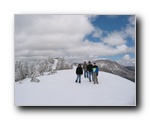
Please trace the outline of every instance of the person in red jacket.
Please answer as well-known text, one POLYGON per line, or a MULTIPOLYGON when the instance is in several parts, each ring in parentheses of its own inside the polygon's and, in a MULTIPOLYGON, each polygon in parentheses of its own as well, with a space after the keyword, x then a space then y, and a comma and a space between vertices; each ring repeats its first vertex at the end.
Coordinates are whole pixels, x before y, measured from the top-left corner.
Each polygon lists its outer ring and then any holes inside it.
POLYGON ((83 73, 83 71, 81 65, 80 63, 76 69, 77 78, 75 82, 78 82, 78 79, 80 84, 81 82, 81 76, 83 73))

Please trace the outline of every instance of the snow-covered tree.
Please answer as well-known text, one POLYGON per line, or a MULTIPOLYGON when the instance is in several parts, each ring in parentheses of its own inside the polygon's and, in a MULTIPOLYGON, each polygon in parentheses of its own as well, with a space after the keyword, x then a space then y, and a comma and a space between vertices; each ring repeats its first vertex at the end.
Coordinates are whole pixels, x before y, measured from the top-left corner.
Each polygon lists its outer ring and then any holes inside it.
POLYGON ((69 62, 64 60, 66 59, 62 58, 58 58, 58 64, 56 69, 59 70, 68 69, 72 69, 73 67, 73 65, 69 62))
POLYGON ((23 63, 20 61, 16 61, 15 64, 15 81, 19 81, 25 78, 26 78, 26 77, 28 73, 28 71, 27 62, 23 62, 23 63))
POLYGON ((32 60, 16 61, 15 64, 15 80, 16 82, 26 78, 26 77, 31 78, 31 81, 34 82, 39 82, 39 80, 35 77, 41 76, 39 75, 44 75, 44 72, 50 72, 48 73, 52 75, 52 74, 57 73, 57 70, 70 69, 74 68, 73 67, 73 65, 69 62, 62 58, 49 58, 51 57, 44 59, 32 60))

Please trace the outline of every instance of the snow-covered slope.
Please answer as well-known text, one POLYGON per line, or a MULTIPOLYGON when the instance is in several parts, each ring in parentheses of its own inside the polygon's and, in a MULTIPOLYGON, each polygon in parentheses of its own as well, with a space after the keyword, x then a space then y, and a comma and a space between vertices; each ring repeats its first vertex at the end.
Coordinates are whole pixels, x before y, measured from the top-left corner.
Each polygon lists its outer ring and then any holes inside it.
POLYGON ((75 83, 76 76, 75 71, 75 67, 71 70, 60 70, 56 72, 58 73, 51 75, 47 75, 47 73, 46 72, 44 76, 37 77, 40 81, 39 83, 31 82, 29 81, 32 79, 28 78, 24 79, 22 83, 20 84, 19 82, 15 82, 15 105, 18 106, 135 106, 136 104, 136 83, 130 81, 126 79, 109 73, 103 72, 99 72, 99 77, 98 75, 99 83, 100 84, 93 84, 93 82, 89 82, 87 77, 85 79, 82 75, 82 79, 81 83, 75 83))

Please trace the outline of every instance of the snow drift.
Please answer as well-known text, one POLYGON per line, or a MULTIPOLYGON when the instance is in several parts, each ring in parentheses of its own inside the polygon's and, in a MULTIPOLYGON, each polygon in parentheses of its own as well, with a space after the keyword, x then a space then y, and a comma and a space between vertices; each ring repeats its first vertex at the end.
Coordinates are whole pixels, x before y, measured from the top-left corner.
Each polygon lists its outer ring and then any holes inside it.
POLYGON ((136 104, 136 83, 130 81, 124 78, 109 73, 103 72, 99 72, 98 81, 99 79, 99 84, 93 84, 93 82, 89 82, 88 78, 84 78, 82 74, 82 76, 81 83, 75 83, 76 76, 75 71, 76 66, 72 69, 68 70, 58 70, 56 74, 50 75, 48 75, 48 72, 44 72, 43 76, 36 77, 41 81, 39 83, 31 82, 30 83, 31 78, 26 78, 21 82, 23 83, 15 82, 15 105, 18 106, 135 106, 136 104))

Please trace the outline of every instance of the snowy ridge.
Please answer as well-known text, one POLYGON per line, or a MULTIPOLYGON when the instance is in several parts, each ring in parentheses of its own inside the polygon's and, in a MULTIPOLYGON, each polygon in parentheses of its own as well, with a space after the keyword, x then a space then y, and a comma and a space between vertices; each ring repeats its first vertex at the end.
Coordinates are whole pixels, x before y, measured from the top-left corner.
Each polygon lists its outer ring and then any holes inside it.
POLYGON ((103 72, 99 72, 99 77, 98 75, 99 83, 101 84, 92 84, 94 83, 88 81, 88 78, 84 78, 82 74, 82 78, 81 83, 75 83, 76 76, 75 72, 76 68, 74 65, 73 69, 67 70, 58 70, 56 74, 51 75, 47 75, 46 71, 43 76, 37 77, 40 81, 39 83, 30 82, 29 78, 24 79, 21 85, 19 82, 15 82, 15 105, 18 106, 135 106, 136 104, 136 87, 135 83, 130 81, 126 79, 109 73, 103 72))
POLYGON ((116 62, 115 62, 108 60, 97 60, 93 62, 96 62, 100 70, 103 71, 115 74, 116 75, 118 75, 124 78, 128 78, 127 79, 132 81, 135 82, 135 71, 132 70, 132 71, 121 65, 116 62))

